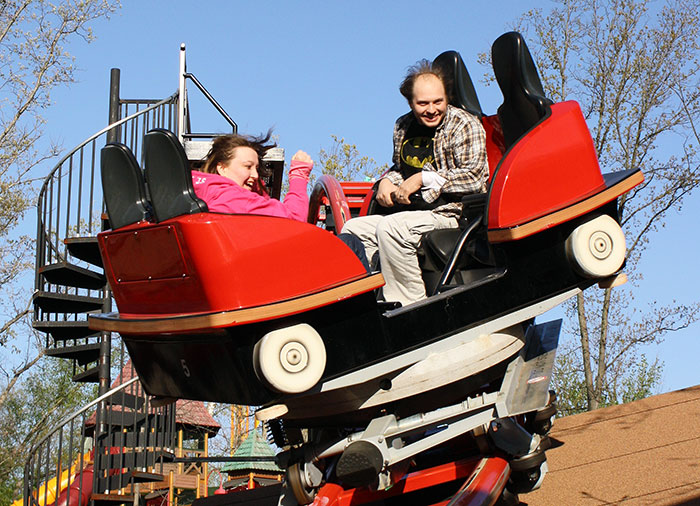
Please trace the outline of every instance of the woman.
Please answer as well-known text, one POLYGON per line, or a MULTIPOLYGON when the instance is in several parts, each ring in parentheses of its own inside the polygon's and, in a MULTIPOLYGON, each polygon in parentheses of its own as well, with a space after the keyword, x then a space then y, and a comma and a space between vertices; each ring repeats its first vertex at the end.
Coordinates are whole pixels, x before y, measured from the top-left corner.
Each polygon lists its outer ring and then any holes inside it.
MULTIPOLYGON (((193 184, 196 195, 206 203, 210 212, 237 214, 253 214, 288 218, 306 222, 308 213, 309 201, 307 190, 309 175, 313 167, 313 161, 308 154, 300 150, 293 156, 289 174, 289 188, 282 202, 271 198, 267 194, 259 178, 259 161, 274 144, 266 145, 270 137, 270 131, 265 136, 257 138, 237 135, 227 135, 215 139, 202 171, 192 171, 193 184)), ((344 242, 358 257, 369 273, 369 267, 362 243, 354 236, 347 234, 341 234, 337 237, 344 242)))
POLYGON ((270 140, 270 131, 266 135, 257 138, 232 134, 216 138, 208 155, 202 172, 192 171, 193 184, 196 195, 206 203, 210 212, 241 214, 253 214, 282 217, 303 221, 307 218, 309 201, 307 193, 307 183, 314 163, 308 154, 300 150, 293 156, 289 174, 289 188, 282 202, 272 198, 267 194, 259 178, 260 162, 266 151, 275 145, 266 143, 270 140))

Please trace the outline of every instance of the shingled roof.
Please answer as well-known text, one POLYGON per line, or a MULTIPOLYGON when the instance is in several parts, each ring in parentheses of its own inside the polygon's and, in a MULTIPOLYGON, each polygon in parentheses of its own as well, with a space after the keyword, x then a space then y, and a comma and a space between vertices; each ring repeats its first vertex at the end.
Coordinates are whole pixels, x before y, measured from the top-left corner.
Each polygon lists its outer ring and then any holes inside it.
POLYGON ((274 460, 275 454, 272 448, 264 438, 259 434, 257 430, 253 430, 241 443, 234 453, 233 457, 269 457, 271 461, 243 462, 232 462, 228 463, 223 467, 223 471, 229 473, 265 472, 280 473, 284 473, 276 464, 274 460))
POLYGON ((624 405, 614 406, 556 420, 551 433, 555 447, 547 452, 549 472, 539 490, 519 498, 529 506, 570 505, 669 505, 681 506, 700 505, 700 385, 689 388, 651 397, 624 405))
MULTIPOLYGON (((215 436, 222 427, 211 415, 201 401, 180 399, 176 401, 176 425, 184 430, 190 436, 206 432, 211 437, 215 436)), ((136 375, 130 360, 128 360, 122 369, 119 376, 112 382, 111 389, 130 380, 136 375)), ((127 393, 138 396, 143 395, 143 389, 140 383, 136 384, 126 388, 127 393)), ((86 421, 86 426, 90 427, 95 425, 96 416, 94 412, 86 421)), ((121 406, 113 406, 112 410, 120 410, 121 406)))

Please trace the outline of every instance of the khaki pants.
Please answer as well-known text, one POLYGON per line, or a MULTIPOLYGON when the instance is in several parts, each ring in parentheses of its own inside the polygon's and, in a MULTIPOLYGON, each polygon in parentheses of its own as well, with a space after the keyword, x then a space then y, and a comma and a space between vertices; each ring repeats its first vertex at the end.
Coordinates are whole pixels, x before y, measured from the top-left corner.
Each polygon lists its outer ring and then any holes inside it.
POLYGON ((457 218, 446 217, 429 211, 405 211, 386 216, 374 215, 355 218, 348 221, 342 229, 342 233, 350 233, 358 237, 365 246, 367 257, 371 261, 375 253, 379 251, 381 270, 386 282, 383 290, 385 301, 397 301, 404 305, 426 298, 426 291, 422 278, 417 256, 417 250, 420 245, 422 234, 435 229, 458 228, 457 218))

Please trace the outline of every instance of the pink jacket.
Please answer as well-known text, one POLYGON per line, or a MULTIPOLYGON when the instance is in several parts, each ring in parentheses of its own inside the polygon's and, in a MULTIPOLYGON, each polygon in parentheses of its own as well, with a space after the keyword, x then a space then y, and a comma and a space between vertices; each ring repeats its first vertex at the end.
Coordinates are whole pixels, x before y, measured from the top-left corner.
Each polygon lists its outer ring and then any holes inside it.
MULTIPOLYGON (((281 202, 266 195, 262 196, 238 185, 232 180, 217 174, 192 171, 193 184, 196 195, 206 203, 210 212, 237 214, 253 214, 288 218, 306 222, 308 212, 309 200, 306 191, 308 179, 299 177, 290 178, 288 191, 281 202)), ((293 159, 291 167, 294 168, 313 165, 293 159)))

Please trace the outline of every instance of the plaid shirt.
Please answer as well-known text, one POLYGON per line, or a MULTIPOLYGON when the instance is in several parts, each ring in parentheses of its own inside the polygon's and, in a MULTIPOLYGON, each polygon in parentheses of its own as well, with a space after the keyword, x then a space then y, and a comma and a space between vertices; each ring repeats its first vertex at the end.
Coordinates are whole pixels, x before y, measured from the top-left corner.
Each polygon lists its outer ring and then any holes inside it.
MULTIPOLYGON (((436 172, 447 180, 441 189, 429 189, 422 192, 424 200, 429 203, 434 201, 443 193, 474 193, 485 192, 488 175, 488 168, 485 131, 479 119, 473 115, 461 109, 448 105, 445 117, 435 131, 433 147, 436 168, 429 162, 425 163, 422 169, 436 172)), ((417 121, 412 111, 397 119, 394 129, 393 140, 394 152, 393 159, 394 167, 384 176, 397 186, 403 182, 403 178, 397 169, 400 165, 400 150, 411 121, 417 121)), ((462 207, 461 203, 455 202, 436 207, 433 211, 444 215, 459 217, 462 207)))

